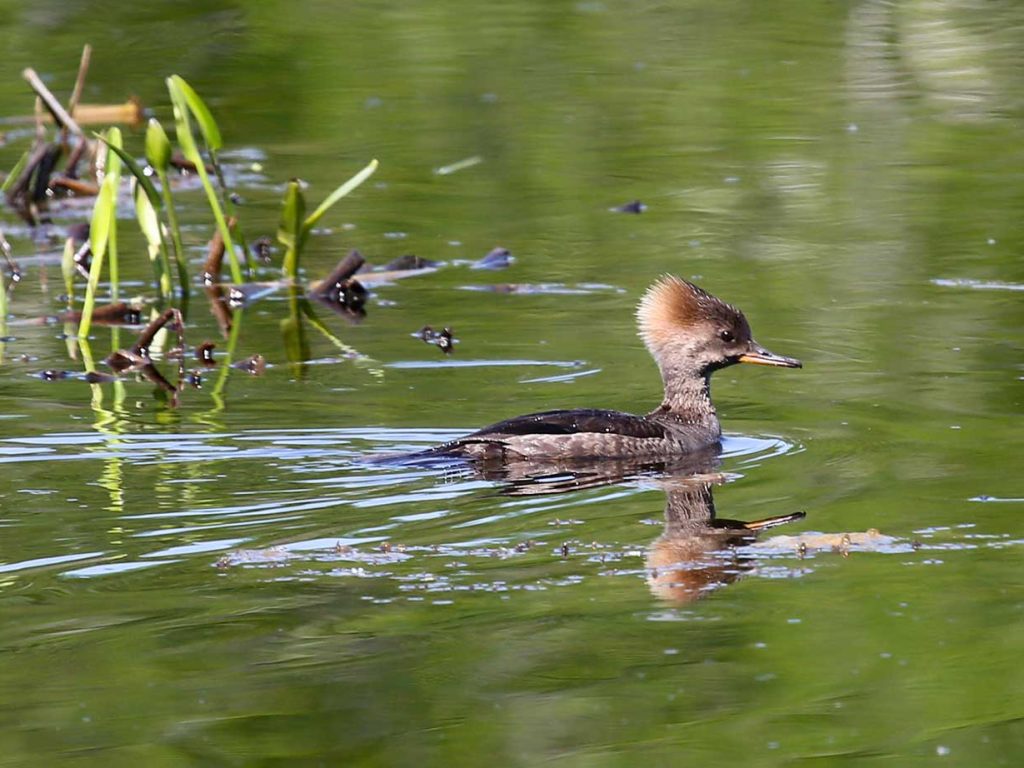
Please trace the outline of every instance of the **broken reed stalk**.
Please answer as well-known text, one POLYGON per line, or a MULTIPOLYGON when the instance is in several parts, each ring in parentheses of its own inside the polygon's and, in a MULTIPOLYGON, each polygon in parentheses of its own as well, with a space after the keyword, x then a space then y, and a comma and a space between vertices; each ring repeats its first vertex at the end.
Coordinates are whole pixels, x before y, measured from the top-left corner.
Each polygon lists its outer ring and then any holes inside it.
MULTIPOLYGON (((73 115, 80 99, 91 59, 92 46, 87 43, 83 47, 79 68, 74 87, 71 95, 68 101, 67 111, 69 115, 73 115)), ((67 139, 67 130, 65 127, 62 131, 62 143, 66 143, 67 139)))
POLYGON ((131 352, 136 355, 148 358, 150 348, 157 332, 166 326, 173 319, 172 329, 177 331, 179 344, 184 350, 184 333, 181 312, 175 308, 168 308, 151 322, 143 329, 135 343, 131 348, 131 352))
POLYGON ((22 73, 23 77, 37 94, 56 121, 62 126, 84 140, 84 135, 80 127, 49 90, 32 68, 25 68, 22 73))
MULTIPOLYGON (((221 232, 217 229, 209 242, 207 258, 204 264, 202 278, 204 284, 209 285, 220 283, 221 279, 223 258, 226 250, 224 239, 221 232)), ((227 222, 229 229, 236 225, 236 218, 230 217, 227 222)))
POLYGON ((365 263, 365 259, 358 250, 353 250, 343 258, 326 278, 311 285, 310 293, 315 296, 328 296, 335 289, 355 274, 365 263))

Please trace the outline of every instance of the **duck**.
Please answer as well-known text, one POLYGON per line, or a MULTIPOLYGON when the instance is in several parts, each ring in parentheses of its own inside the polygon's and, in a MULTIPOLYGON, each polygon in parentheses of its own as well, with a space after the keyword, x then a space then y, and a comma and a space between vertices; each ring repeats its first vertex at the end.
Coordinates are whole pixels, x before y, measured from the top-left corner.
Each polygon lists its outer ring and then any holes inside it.
POLYGON ((802 368, 800 360, 773 353, 756 342, 743 312, 691 282, 673 275, 665 275, 651 285, 640 300, 636 312, 639 335, 660 370, 664 392, 660 405, 643 415, 593 408, 545 411, 512 417, 416 454, 421 458, 448 457, 495 463, 533 461, 649 458, 659 460, 719 446, 723 434, 711 396, 710 380, 713 372, 741 363, 783 368, 802 368))

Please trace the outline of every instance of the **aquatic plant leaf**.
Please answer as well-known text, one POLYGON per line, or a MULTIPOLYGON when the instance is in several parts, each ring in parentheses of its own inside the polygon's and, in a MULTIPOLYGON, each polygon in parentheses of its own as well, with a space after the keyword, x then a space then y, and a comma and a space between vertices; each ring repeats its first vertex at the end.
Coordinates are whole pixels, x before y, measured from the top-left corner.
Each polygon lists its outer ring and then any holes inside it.
POLYGON ((123 143, 120 129, 116 127, 112 127, 108 129, 106 136, 101 137, 103 141, 106 145, 114 150, 114 156, 108 154, 105 169, 107 177, 113 176, 119 182, 123 164, 122 159, 123 152, 122 147, 123 143))
POLYGON ((5 178, 0 188, 0 193, 6 193, 10 187, 21 174, 29 159, 30 153, 27 149, 12 168, 5 178))
POLYGON ((79 324, 78 335, 80 339, 87 337, 90 328, 96 292, 110 236, 110 231, 114 221, 116 188, 104 179, 95 203, 90 228, 90 245, 92 256, 82 314, 79 324))
POLYGON ((189 109, 195 118, 201 133, 208 148, 215 152, 221 149, 223 145, 221 134, 218 126, 212 114, 206 104, 191 86, 184 79, 177 75, 173 75, 168 79, 174 81, 189 109))
POLYGON ((244 282, 241 268, 221 204, 216 191, 209 178, 204 161, 200 154, 193 135, 190 116, 191 108, 182 87, 188 85, 178 76, 170 76, 166 81, 174 112, 176 132, 179 144, 185 157, 195 165, 210 206, 226 246, 233 281, 240 284, 244 282))
POLYGON ((97 260, 101 260, 106 251, 110 228, 113 219, 114 191, 112 185, 104 183, 101 187, 94 206, 90 229, 90 247, 93 254, 93 267, 97 260))
POLYGON ((165 173, 169 167, 172 154, 171 142, 161 124, 154 117, 148 121, 145 139, 145 154, 148 162, 158 173, 165 173))
POLYGON ((140 185, 135 185, 133 191, 133 197, 135 205, 136 218, 146 239, 150 259, 155 259, 159 253, 162 241, 158 215, 148 196, 144 194, 140 185))
POLYGON ((377 170, 378 162, 375 158, 367 166, 341 185, 330 194, 304 222, 304 227, 308 232, 319 220, 332 206, 359 186, 377 170))
POLYGON ((305 201, 299 181, 293 179, 289 183, 284 197, 281 217, 277 233, 277 238, 286 248, 283 264, 283 273, 294 280, 297 276, 299 254, 305 237, 306 231, 303 223, 305 212, 305 201))
MULTIPOLYGON (((120 181, 121 159, 116 153, 108 153, 106 164, 106 173, 97 196, 90 227, 90 247, 92 251, 92 258, 78 334, 80 339, 86 338, 90 329, 96 293, 105 257, 109 248, 111 257, 110 262, 110 282, 112 296, 116 296, 118 288, 118 272, 116 260, 116 220, 117 192, 120 181)), ((120 129, 110 128, 104 138, 104 143, 109 147, 121 147, 122 142, 120 129)))
POLYGON ((95 134, 97 138, 105 143, 119 158, 144 191, 151 205, 158 210, 162 207, 163 203, 155 186, 135 160, 120 146, 112 144, 103 136, 99 134, 95 134))
POLYGON ((65 287, 69 303, 73 294, 73 283, 76 270, 74 259, 76 251, 73 238, 68 237, 65 242, 61 263, 61 269, 65 287))

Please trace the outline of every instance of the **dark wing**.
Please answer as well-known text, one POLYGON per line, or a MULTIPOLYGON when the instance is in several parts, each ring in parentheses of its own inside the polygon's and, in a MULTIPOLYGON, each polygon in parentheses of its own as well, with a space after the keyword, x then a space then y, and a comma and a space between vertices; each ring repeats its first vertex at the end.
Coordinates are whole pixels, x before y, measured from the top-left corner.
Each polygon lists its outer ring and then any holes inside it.
POLYGON ((581 433, 603 433, 638 438, 662 438, 667 435, 663 426, 645 418, 617 411, 596 409, 578 409, 574 410, 554 410, 515 417, 486 427, 461 440, 470 440, 496 435, 567 435, 581 433))

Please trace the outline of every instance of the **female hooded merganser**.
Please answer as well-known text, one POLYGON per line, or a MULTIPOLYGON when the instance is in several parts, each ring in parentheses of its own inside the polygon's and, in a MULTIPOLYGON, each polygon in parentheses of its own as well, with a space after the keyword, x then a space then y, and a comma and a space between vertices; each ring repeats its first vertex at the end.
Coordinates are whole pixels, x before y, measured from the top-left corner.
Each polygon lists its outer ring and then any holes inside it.
POLYGON ((637 317, 640 335, 659 367, 664 384, 664 399, 658 408, 644 416, 599 409, 553 410, 511 418, 416 455, 421 456, 455 456, 497 462, 542 459, 652 457, 679 455, 718 444, 722 432, 710 394, 710 376, 714 371, 739 362, 790 368, 801 368, 801 361, 769 352, 753 340, 749 325, 742 312, 687 281, 674 276, 665 276, 649 288, 638 306, 637 317))

